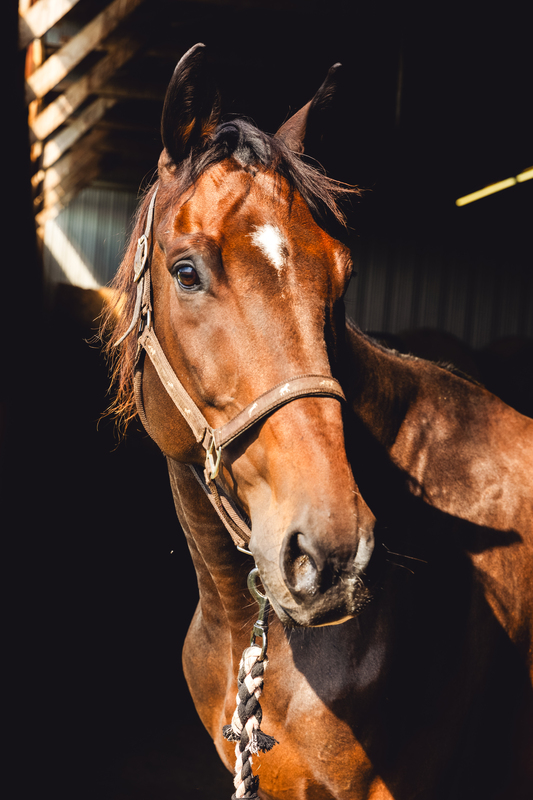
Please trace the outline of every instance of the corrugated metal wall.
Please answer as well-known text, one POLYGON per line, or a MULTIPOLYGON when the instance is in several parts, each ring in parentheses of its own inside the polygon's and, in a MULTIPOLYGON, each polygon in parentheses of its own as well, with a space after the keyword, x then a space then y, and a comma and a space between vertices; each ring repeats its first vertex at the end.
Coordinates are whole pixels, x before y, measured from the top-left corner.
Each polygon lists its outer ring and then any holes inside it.
MULTIPOLYGON (((346 298, 347 313, 365 330, 395 333, 408 329, 427 327, 443 330, 453 334, 471 346, 479 348, 500 337, 512 335, 533 336, 533 271, 511 263, 495 265, 436 247, 368 241, 354 245, 354 267, 357 274, 352 280, 346 298)), ((45 274, 48 284, 66 282, 85 288, 97 288, 110 282, 121 259, 132 217, 138 201, 135 194, 101 189, 88 188, 52 222, 47 224, 45 238, 45 274)))
POLYGON ((353 249, 355 276, 352 280, 346 298, 347 312, 363 330, 396 333, 409 329, 427 327, 446 331, 456 336, 474 348, 479 348, 503 336, 533 336, 533 269, 526 270, 523 264, 505 263, 494 263, 451 252, 447 253, 412 245, 388 246, 375 241, 357 245, 353 249))
POLYGON ((136 194, 106 189, 88 188, 81 192, 75 200, 53 220, 46 224, 44 244, 44 262, 45 280, 46 284, 69 283, 83 288, 94 289, 106 285, 114 275, 121 260, 130 226, 131 219, 138 202, 136 194))

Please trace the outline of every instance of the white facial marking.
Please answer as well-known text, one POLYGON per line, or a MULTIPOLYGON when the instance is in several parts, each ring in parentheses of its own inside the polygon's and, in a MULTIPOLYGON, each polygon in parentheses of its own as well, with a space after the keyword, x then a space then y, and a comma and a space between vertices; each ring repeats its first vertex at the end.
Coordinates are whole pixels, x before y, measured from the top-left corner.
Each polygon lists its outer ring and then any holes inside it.
POLYGON ((286 261, 286 243, 282 234, 278 228, 270 224, 266 224, 256 228, 254 232, 250 235, 254 244, 260 249, 263 254, 272 264, 280 275, 286 261))

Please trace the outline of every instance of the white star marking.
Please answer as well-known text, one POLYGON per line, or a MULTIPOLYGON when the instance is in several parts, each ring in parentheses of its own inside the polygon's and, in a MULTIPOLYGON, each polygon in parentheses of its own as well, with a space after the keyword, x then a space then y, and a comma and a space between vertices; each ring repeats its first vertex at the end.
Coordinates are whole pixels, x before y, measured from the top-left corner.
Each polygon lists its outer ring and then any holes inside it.
POLYGON ((276 227, 270 224, 266 224, 256 228, 254 232, 250 235, 254 244, 260 249, 263 254, 272 264, 280 275, 286 261, 286 242, 280 230, 276 227))

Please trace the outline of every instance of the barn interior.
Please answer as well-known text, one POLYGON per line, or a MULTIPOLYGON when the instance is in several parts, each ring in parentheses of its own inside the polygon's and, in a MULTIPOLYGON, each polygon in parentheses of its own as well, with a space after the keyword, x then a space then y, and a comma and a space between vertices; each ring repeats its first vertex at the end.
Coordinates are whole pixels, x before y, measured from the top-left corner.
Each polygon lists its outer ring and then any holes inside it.
POLYGON ((49 787, 56 796, 126 800, 231 797, 232 782, 197 720, 181 672, 180 649, 197 601, 195 578, 174 511, 163 457, 137 424, 121 442, 105 410, 109 402, 107 369, 94 337, 105 286, 118 266, 132 211, 153 177, 160 150, 159 120, 166 87, 178 58, 197 41, 206 43, 222 95, 224 115, 243 114, 269 133, 312 97, 332 63, 343 63, 339 94, 319 152, 312 154, 334 178, 358 185, 364 191, 349 215, 355 274, 346 297, 346 311, 365 329, 401 350, 454 362, 524 414, 533 415, 533 273, 531 255, 533 113, 531 109, 532 55, 524 3, 490 8, 471 2, 440 4, 307 0, 39 0, 35 3, 6 3, 7 44, 4 185, 8 215, 3 240, 8 249, 4 272, 5 343, 1 425, 3 504, 10 562, 8 616, 12 677, 14 765, 23 797, 34 787, 49 787), (455 201, 503 180, 507 187, 463 206, 455 201), (31 6, 51 9, 53 24, 39 28, 31 6), (66 65, 60 79, 46 78, 46 65, 52 57, 66 65))

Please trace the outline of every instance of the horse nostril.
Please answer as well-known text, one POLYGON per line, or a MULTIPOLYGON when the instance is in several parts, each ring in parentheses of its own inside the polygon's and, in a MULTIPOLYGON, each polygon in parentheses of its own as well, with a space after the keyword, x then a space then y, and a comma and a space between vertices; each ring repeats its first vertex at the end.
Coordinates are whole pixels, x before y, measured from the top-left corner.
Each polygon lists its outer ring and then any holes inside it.
POLYGON ((305 546, 305 536, 297 532, 289 536, 282 554, 282 570, 287 584, 293 595, 313 597, 321 590, 321 571, 317 565, 316 561, 305 546))

